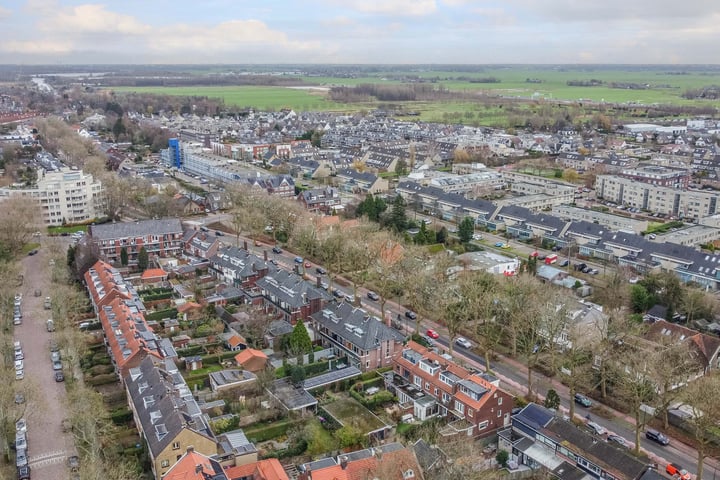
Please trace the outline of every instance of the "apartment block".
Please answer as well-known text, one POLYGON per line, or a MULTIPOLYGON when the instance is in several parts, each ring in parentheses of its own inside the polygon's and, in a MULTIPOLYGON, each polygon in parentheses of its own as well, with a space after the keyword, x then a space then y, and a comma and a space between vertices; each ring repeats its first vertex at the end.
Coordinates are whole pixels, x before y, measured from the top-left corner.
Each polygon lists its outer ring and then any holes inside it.
POLYGON ((39 168, 37 172, 38 179, 35 185, 28 187, 14 187, 0 188, 0 201, 14 195, 18 195, 31 198, 39 203, 42 213, 42 220, 47 225, 57 225, 89 222, 104 215, 105 200, 101 182, 94 179, 92 175, 68 168, 57 171, 47 171, 39 168))
POLYGON ((150 256, 167 257, 180 255, 184 250, 183 228, 179 219, 161 219, 159 220, 147 220, 135 222, 112 223, 90 226, 88 233, 89 239, 98 247, 101 257, 109 262, 118 262, 123 248, 127 251, 129 261, 135 262, 140 250, 143 246, 150 256))

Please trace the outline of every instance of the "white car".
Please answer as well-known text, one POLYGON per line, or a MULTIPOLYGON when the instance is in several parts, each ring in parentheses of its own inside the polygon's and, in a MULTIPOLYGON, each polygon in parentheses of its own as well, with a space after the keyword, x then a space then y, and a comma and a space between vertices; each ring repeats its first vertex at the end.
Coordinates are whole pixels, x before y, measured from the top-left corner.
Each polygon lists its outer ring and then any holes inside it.
POLYGON ((16 432, 19 433, 23 433, 27 431, 27 424, 25 419, 24 418, 20 418, 16 423, 16 432))
POLYGON ((476 240, 481 240, 483 238, 482 234, 476 233, 477 234, 473 234, 472 239, 478 241, 476 240))
POLYGON ((587 426, 594 434, 599 435, 603 435, 606 433, 606 429, 600 425, 595 422, 587 422, 587 426))
POLYGON ((467 349, 472 348, 472 343, 467 339, 463 337, 458 337, 455 341, 456 345, 467 349))
POLYGON ((23 360, 15 360, 15 369, 16 371, 25 369, 24 368, 24 364, 23 360))
POLYGON ((16 380, 23 380, 24 378, 24 371, 22 370, 16 370, 16 377, 15 375, 16 380))

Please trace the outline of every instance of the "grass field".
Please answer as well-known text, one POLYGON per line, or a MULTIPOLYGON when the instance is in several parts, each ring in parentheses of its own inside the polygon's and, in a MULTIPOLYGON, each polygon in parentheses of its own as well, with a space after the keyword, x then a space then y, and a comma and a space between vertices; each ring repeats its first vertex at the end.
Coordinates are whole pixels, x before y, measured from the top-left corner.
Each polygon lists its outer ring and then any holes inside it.
POLYGON ((262 110, 276 110, 284 108, 291 108, 303 111, 341 111, 354 110, 345 105, 328 101, 325 94, 307 90, 281 87, 241 86, 200 86, 196 87, 114 87, 113 90, 119 92, 127 92, 150 93, 183 96, 202 96, 212 98, 222 98, 227 106, 252 107, 262 110))
POLYGON ((351 397, 342 397, 322 407, 329 413, 339 422, 344 426, 349 425, 359 429, 362 433, 366 434, 385 427, 385 424, 375 415, 351 397))

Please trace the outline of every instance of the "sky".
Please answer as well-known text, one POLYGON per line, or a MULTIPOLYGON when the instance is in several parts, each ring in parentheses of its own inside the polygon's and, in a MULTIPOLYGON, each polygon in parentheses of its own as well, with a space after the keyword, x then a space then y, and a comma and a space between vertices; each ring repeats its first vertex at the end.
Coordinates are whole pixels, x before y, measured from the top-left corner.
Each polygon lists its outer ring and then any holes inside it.
POLYGON ((353 64, 523 64, 592 63, 629 64, 720 64, 720 0, 286 0, 116 0, 98 3, 70 0, 3 0, 0 4, 0 64, 272 64, 276 63, 353 64))

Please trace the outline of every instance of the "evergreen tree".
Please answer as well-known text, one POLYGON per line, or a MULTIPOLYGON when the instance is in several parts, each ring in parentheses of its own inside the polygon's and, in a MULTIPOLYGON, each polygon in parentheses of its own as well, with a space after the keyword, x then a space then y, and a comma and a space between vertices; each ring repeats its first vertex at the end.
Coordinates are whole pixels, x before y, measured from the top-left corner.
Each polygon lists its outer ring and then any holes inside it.
POLYGON ((472 238, 474 231, 474 220, 470 217, 465 217, 461 222, 458 229, 458 235, 461 243, 468 243, 472 238))
POLYGON ((436 236, 436 243, 440 243, 445 244, 447 240, 448 234, 448 230, 444 227, 441 228, 441 229, 437 231, 436 236))
POLYGON ((290 335, 289 342, 289 350, 292 355, 301 355, 310 352, 312 349, 312 342, 302 320, 298 320, 293 330, 290 335))
POLYGON ((127 250, 125 246, 124 245, 121 249, 120 255, 121 265, 123 266, 127 266, 128 264, 128 254, 127 250))
POLYGON ((141 272, 145 271, 148 267, 149 261, 149 257, 147 251, 143 245, 140 250, 138 254, 138 267, 141 272))
POLYGON ((392 203, 392 207, 386 221, 387 225, 399 232, 403 231, 407 228, 406 205, 404 199, 398 193, 392 203))
POLYGON ((76 253, 76 247, 72 245, 71 244, 68 248, 67 253, 67 266, 72 268, 74 266, 76 253))

